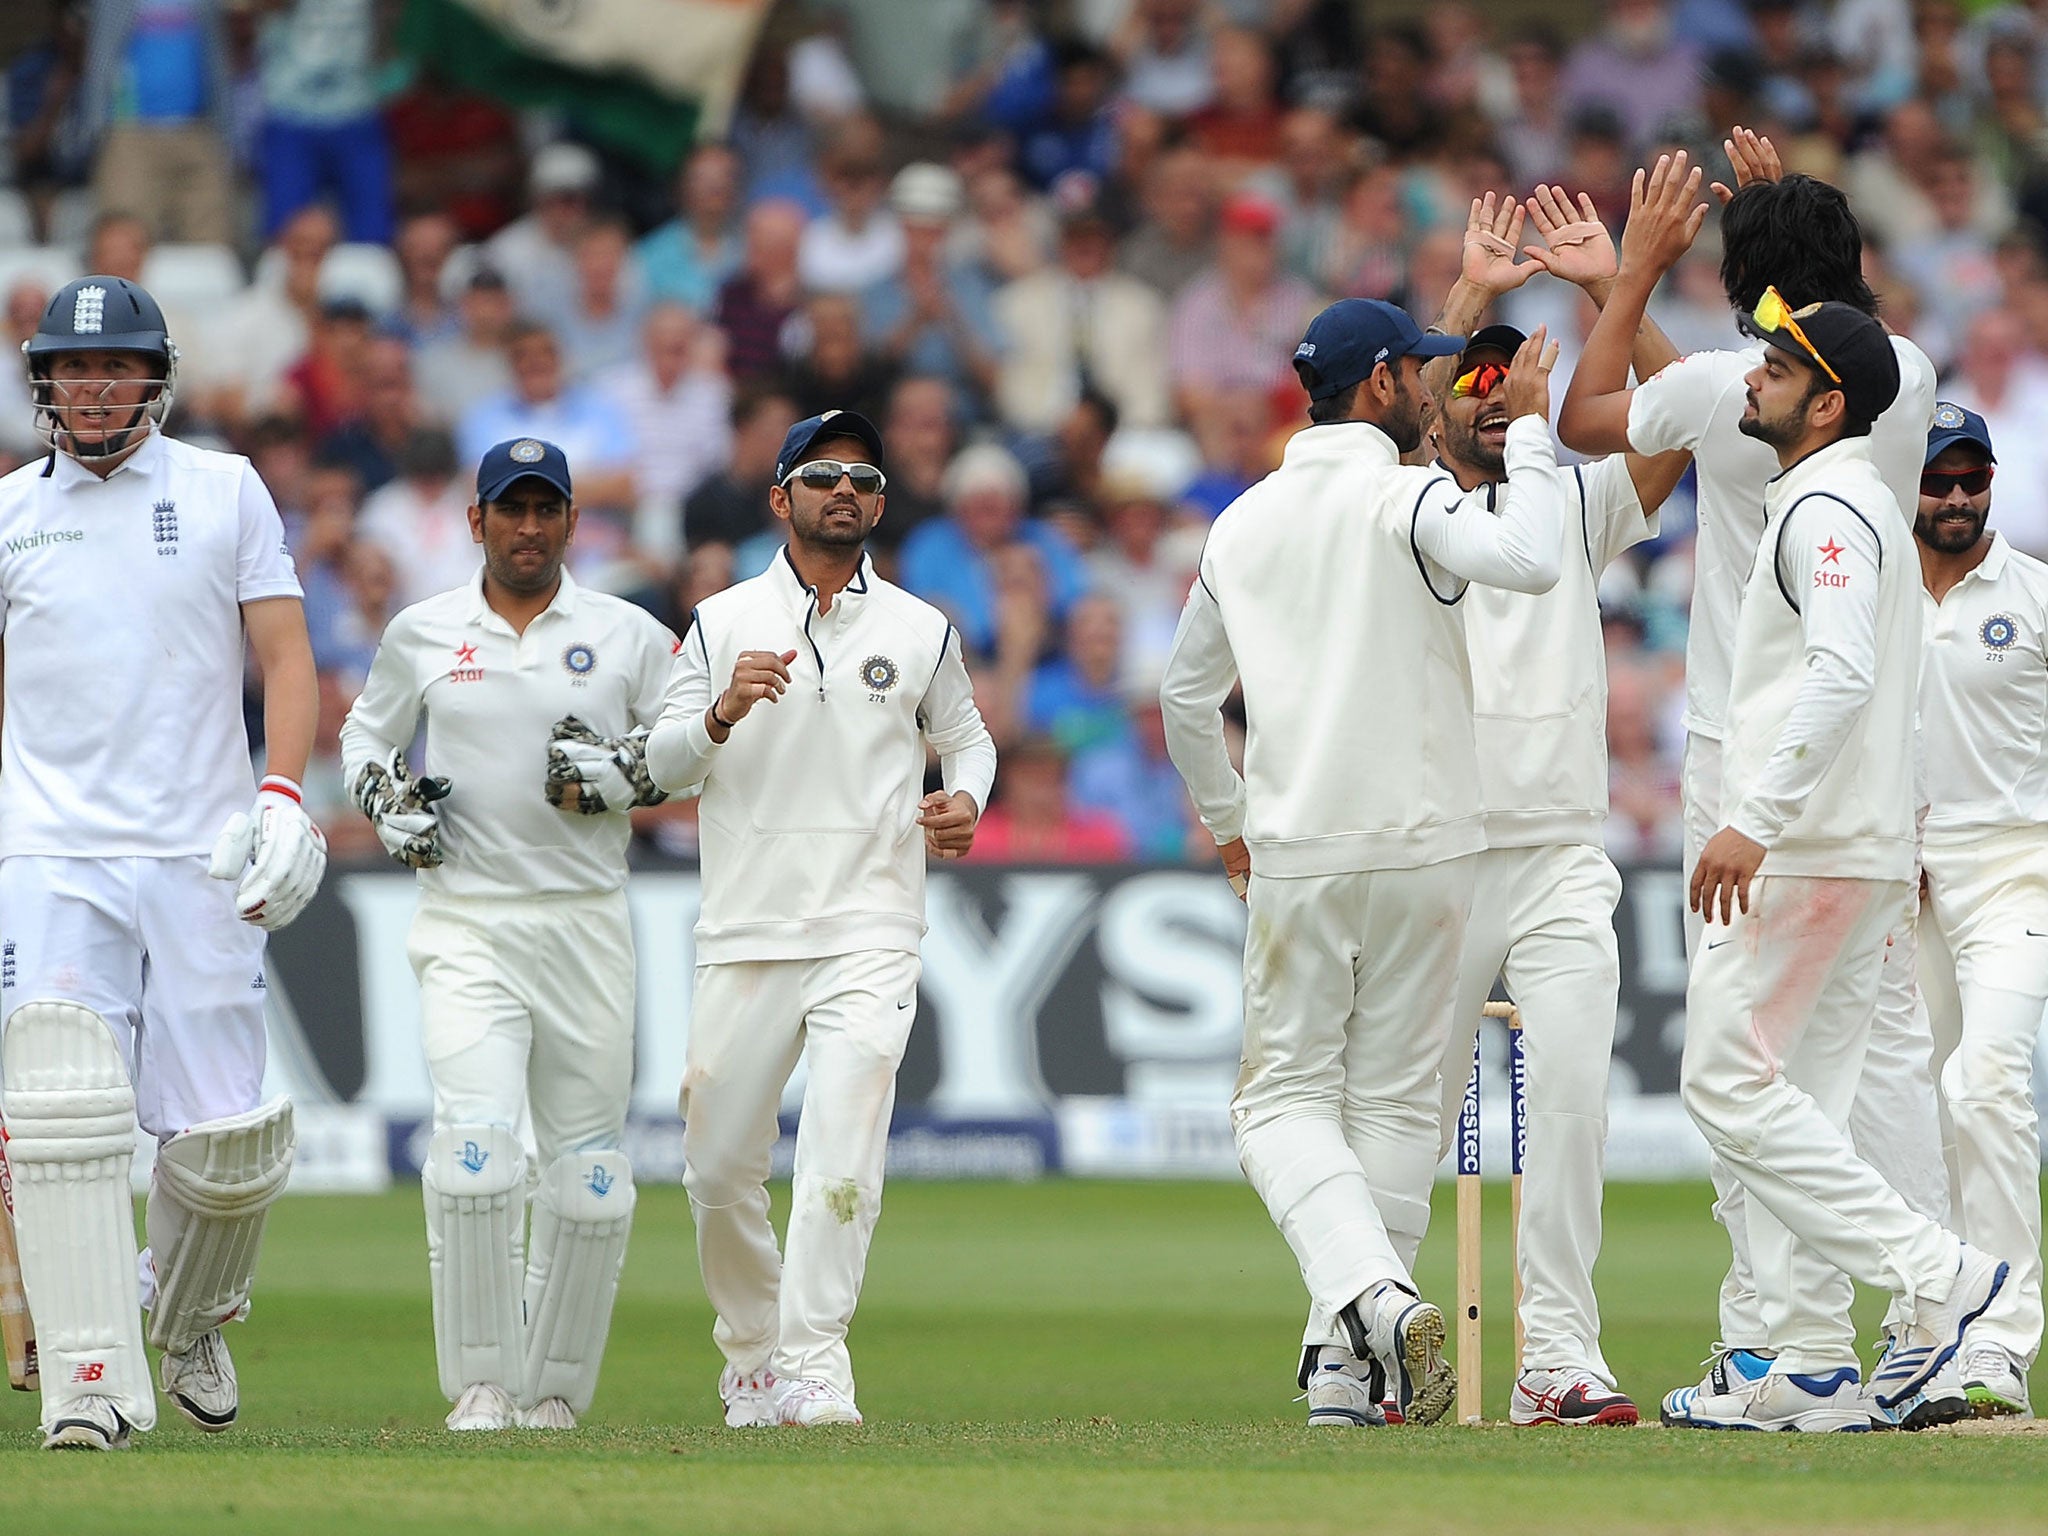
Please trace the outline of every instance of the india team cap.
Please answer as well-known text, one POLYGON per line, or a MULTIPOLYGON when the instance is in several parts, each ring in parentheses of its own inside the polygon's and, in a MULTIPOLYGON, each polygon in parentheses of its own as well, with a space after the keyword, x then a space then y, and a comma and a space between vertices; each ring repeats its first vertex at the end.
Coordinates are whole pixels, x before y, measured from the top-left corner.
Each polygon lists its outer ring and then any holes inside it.
POLYGON ((1928 465, 1946 449, 1961 442, 1981 447, 1987 460, 1996 462, 1988 424, 1980 414, 1949 402, 1937 402, 1934 411, 1924 461, 1928 465))
POLYGON ((1329 398, 1367 378, 1379 364, 1412 355, 1427 358, 1457 356, 1467 345, 1464 337, 1425 333, 1405 311, 1386 301, 1348 298, 1330 305, 1313 318, 1293 355, 1294 366, 1315 401, 1329 398))
POLYGON ((479 505, 499 500, 516 481, 529 477, 538 478, 560 492, 564 497, 574 499, 567 457, 558 446, 537 438, 523 437, 498 443, 484 454, 477 472, 477 496, 479 505))
POLYGON ((780 486, 795 469, 808 460, 813 444, 839 437, 854 438, 866 447, 875 465, 882 467, 883 443, 880 432, 869 419, 857 412, 845 410, 830 410, 798 422, 789 429, 777 457, 774 482, 780 486))
MULTIPOLYGON (((1838 301, 1828 301, 1793 312, 1807 340, 1841 379, 1838 386, 1822 372, 1823 387, 1840 387, 1851 416, 1871 423, 1895 402, 1900 388, 1900 370, 1889 334, 1878 320, 1854 306, 1838 301)), ((1738 316, 1738 328, 1787 354, 1805 367, 1815 368, 1813 358, 1788 330, 1766 331, 1749 316, 1738 316)))

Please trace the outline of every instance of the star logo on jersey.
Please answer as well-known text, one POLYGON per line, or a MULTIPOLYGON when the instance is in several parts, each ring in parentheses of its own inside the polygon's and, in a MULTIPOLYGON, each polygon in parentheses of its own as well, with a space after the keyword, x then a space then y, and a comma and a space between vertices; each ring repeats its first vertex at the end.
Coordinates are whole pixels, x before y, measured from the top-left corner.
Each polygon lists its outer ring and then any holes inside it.
POLYGON ((2018 638, 2018 627, 2015 619, 2009 614, 1997 613, 1985 618, 1979 629, 1979 637, 1982 644, 1992 651, 2003 651, 2015 644, 2018 638))
POLYGON ((1828 541, 1817 548, 1825 563, 1838 564, 1840 555, 1844 552, 1845 547, 1839 545, 1830 537, 1828 541))
POLYGON ((456 648, 457 664, 466 665, 474 664, 476 660, 476 646, 471 643, 466 643, 456 648))
POLYGON ((449 679, 453 682, 468 682, 482 680, 485 672, 477 660, 477 646, 473 643, 464 643, 455 648, 456 665, 450 670, 449 679))

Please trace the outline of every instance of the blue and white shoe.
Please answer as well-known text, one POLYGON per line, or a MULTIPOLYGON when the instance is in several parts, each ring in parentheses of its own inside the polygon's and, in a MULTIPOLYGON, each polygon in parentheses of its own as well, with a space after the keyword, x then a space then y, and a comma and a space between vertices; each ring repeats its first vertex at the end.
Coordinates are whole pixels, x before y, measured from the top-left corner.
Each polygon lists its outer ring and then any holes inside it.
POLYGON ((1731 1349, 1718 1344, 1706 1362, 1708 1372, 1699 1384, 1677 1388, 1665 1396, 1659 1415, 1665 1426, 1693 1428, 1749 1428, 1744 1411, 1757 1383, 1770 1371, 1771 1355, 1745 1349, 1731 1349))
POLYGON ((1882 1406, 1877 1396, 1886 1358, 1900 1346, 1893 1332, 1887 1331, 1880 1343, 1876 1362, 1865 1390, 1865 1403, 1881 1427, 1915 1432, 1960 1421, 1971 1413, 1971 1405, 1956 1358, 1941 1366, 1922 1388, 1893 1407, 1882 1406))
MULTIPOLYGON (((1732 1371, 1728 1390, 1708 1393, 1699 1388, 1681 1388, 1666 1400, 1664 1422, 1675 1427, 1806 1433, 1870 1432, 1875 1426, 1855 1367, 1845 1367, 1830 1373, 1815 1375, 1769 1371, 1754 1378, 1732 1371)), ((1749 1355, 1751 1364, 1760 1357, 1749 1355)))
POLYGON ((2006 1282, 2011 1266, 1964 1243, 1960 1247, 1958 1270, 1948 1296, 1940 1302, 1920 1302, 1915 1322, 1903 1328, 1896 1347, 1888 1351, 1871 1380, 1874 1397, 1884 1409, 1896 1410, 1924 1388, 1933 1377, 1959 1353, 1966 1329, 1985 1313, 2006 1282))
POLYGON ((1380 1373, 1374 1361, 1359 1359, 1338 1346, 1324 1346, 1306 1351, 1298 1379, 1308 1406, 1308 1425, 1318 1427, 1361 1428, 1384 1426, 1387 1421, 1380 1404, 1380 1373))

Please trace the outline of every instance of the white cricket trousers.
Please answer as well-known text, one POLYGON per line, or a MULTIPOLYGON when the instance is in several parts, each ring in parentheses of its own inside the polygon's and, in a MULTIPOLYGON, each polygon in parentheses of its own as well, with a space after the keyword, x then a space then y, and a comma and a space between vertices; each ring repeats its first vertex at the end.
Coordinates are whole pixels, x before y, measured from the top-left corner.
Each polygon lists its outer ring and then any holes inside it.
POLYGON ((617 1148, 625 1120, 633 1068, 635 959, 626 893, 536 897, 446 897, 423 892, 408 938, 408 954, 421 988, 422 1039, 434 1088, 436 1128, 492 1124, 517 1132, 530 1110, 540 1171, 569 1151, 617 1148))
POLYGON ((17 856, 0 860, 0 1020, 26 1002, 63 1000, 89 1007, 107 1022, 129 1067, 141 1127, 162 1141, 199 1123, 247 1112, 260 1104, 265 1061, 265 933, 238 918, 234 883, 209 878, 206 858, 73 858, 17 856))
POLYGON ((779 1379, 821 1379, 851 1399, 856 1390, 846 1343, 879 1210, 896 1075, 915 1017, 921 959, 916 952, 871 951, 814 959, 698 965, 682 1095, 685 1168, 704 1286, 717 1314, 714 1338, 729 1364, 744 1374, 768 1365, 779 1379), (801 1054, 808 1072, 797 1139, 786 1252, 778 1255, 766 1186, 778 1132, 778 1102, 801 1054))
MULTIPOLYGON (((1910 889, 1888 934, 1863 1069, 1849 1117, 1849 1133, 1857 1153, 1878 1170, 1915 1211, 1940 1224, 1950 1220, 1949 1177, 1941 1155, 1941 1132, 1933 1076, 1931 1035, 1919 1002, 1916 974, 1917 901, 1910 889)), ((1743 1186, 1717 1156, 1709 1164, 1717 1196, 1713 1212, 1731 1240, 1731 1260, 1719 1297, 1720 1339, 1729 1348, 1766 1349, 1770 1347, 1753 1280, 1743 1186)), ((1686 741, 1683 772, 1684 874, 1688 881, 1707 840, 1721 828, 1722 743, 1693 733, 1686 741)), ((1685 929, 1689 961, 1698 958, 1703 917, 1686 910, 1685 929)))
POLYGON ((1294 1252, 1312 1303, 1305 1345, 1346 1344, 1337 1313, 1382 1280, 1412 1288, 1410 1265, 1427 1229, 1431 1188, 1438 1159, 1439 1075, 1454 1008, 1458 959, 1471 904, 1477 858, 1469 855, 1421 868, 1282 879, 1252 875, 1244 969, 1244 1048, 1231 1116, 1241 1167, 1294 1252))
POLYGON ((2032 1084, 2034 1051, 2048 997, 2048 830, 2036 827, 2007 831, 1961 845, 1928 844, 1924 852, 1929 898, 1921 910, 1920 976, 1933 1031, 1948 1138, 1946 1148, 1955 1182, 1960 1235, 1973 1245, 2011 1260, 2011 1279, 1970 1332, 1970 1343, 1997 1343, 2031 1365, 2039 1352, 2043 1331, 2040 1137, 2032 1084))
POLYGON ((1852 1279, 1893 1293, 1898 1317, 1910 1324, 1916 1300, 1945 1300, 1959 1264, 1958 1239, 1905 1201, 1853 1147, 1847 1125, 1863 1068, 1887 934, 1909 890, 1903 882, 1764 876, 1752 881, 1748 914, 1736 910, 1731 925, 1708 924, 1690 973, 1681 1090, 1689 1114, 1747 1195, 1747 1232, 1763 1332, 1785 1371, 1824 1372, 1858 1363, 1849 1311, 1852 1279))
POLYGON ((1602 850, 1585 844, 1492 849, 1478 855, 1475 890, 1460 968, 1453 1027, 1443 1064, 1439 1157, 1450 1151, 1484 1005, 1498 975, 1522 1015, 1528 1114, 1519 1251, 1526 1368, 1579 1368, 1615 1384, 1599 1346, 1599 1314, 1591 1273, 1600 1249, 1608 1084, 1619 988, 1618 947, 1612 919, 1621 891, 1620 875, 1602 850))

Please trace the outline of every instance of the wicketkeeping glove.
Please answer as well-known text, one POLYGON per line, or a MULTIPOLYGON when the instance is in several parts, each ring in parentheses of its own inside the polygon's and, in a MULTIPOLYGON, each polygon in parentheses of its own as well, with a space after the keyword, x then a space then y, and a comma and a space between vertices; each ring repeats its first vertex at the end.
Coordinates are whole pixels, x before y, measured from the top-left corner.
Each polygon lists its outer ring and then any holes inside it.
POLYGON ((573 715, 558 721, 551 731, 544 794, 550 806, 587 815, 661 804, 668 796, 651 780, 645 760, 648 731, 644 728, 622 737, 603 738, 573 715))
POLYGON ((432 806, 451 792, 449 780, 435 777, 413 778, 402 752, 394 750, 386 760, 364 763, 351 787, 352 798, 372 824, 386 852, 401 864, 414 870, 438 867, 443 862, 438 818, 432 806))
POLYGON ((305 810, 299 785, 275 774, 263 779, 251 812, 234 814, 224 826, 213 850, 209 872, 212 878, 237 881, 236 905, 242 919, 271 932, 287 926, 314 897, 328 860, 324 835, 305 810))

